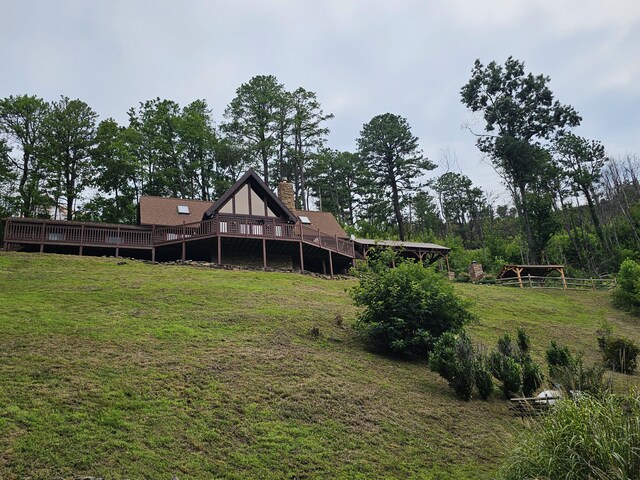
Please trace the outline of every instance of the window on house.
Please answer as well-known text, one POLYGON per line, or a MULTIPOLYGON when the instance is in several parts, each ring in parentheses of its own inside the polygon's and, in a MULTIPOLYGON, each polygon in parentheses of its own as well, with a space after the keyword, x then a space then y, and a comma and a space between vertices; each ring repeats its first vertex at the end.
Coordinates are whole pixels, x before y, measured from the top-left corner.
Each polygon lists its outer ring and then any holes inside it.
POLYGON ((299 218, 302 224, 310 224, 312 223, 308 217, 306 216, 299 216, 299 218))
POLYGON ((190 214, 190 211, 188 206, 186 205, 178 205, 177 208, 178 214, 183 214, 187 215, 190 214))

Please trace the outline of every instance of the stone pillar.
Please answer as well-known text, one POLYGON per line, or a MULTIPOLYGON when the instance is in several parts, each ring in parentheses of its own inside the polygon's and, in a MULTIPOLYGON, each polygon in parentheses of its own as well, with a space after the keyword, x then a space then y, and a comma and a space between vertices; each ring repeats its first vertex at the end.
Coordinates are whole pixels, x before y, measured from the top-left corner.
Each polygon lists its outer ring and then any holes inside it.
POLYGON ((278 197, 284 204, 291 211, 295 210, 295 205, 294 188, 293 184, 285 180, 280 182, 278 186, 278 197))

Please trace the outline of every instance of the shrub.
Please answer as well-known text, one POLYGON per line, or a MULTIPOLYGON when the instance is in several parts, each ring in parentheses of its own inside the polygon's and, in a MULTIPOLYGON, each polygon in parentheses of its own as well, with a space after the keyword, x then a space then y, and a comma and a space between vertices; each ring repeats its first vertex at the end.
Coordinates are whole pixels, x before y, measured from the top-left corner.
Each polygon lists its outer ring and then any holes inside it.
POLYGON ((454 371, 453 365, 456 361, 456 345, 457 339, 456 335, 451 332, 445 332, 437 342, 432 353, 429 357, 429 363, 430 369, 438 374, 448 381, 453 377, 454 371))
MULTIPOLYGON (((491 388, 484 384, 487 380, 478 378, 483 374, 480 363, 482 357, 475 350, 468 335, 463 331, 458 335, 448 332, 442 335, 436 344, 429 360, 430 369, 446 379, 458 398, 467 401, 472 398, 474 385, 478 385, 481 398, 486 400, 494 387, 491 383, 491 388)), ((491 375, 489 371, 489 381, 491 381, 491 375)), ((488 373, 488 368, 484 368, 488 373)))
POLYGON ((459 298, 454 292, 453 286, 433 270, 411 261, 398 260, 396 268, 390 268, 378 261, 372 261, 358 269, 359 284, 351 290, 355 305, 365 307, 357 319, 357 325, 369 339, 373 347, 412 358, 424 356, 432 349, 435 342, 446 331, 459 331, 465 323, 474 318, 468 309, 468 303, 459 298))
POLYGON ((489 361, 492 375, 502 383, 502 390, 504 398, 509 398, 520 393, 522 389, 522 367, 513 357, 505 355, 499 351, 493 351, 489 357, 489 361))
POLYGON ((527 357, 522 363, 522 391, 525 397, 531 397, 538 389, 542 385, 544 378, 540 365, 532 360, 531 358, 527 357))
POLYGON ((493 378, 487 358, 482 355, 476 357, 474 368, 475 384, 481 399, 487 400, 493 392, 494 388, 493 378))
POLYGON ((626 259, 621 265, 617 278, 617 286, 613 293, 614 305, 620 308, 629 310, 637 314, 640 310, 640 264, 630 259, 626 259))
POLYGON ((582 355, 577 355, 572 360, 570 365, 563 367, 556 367, 554 371, 554 375, 553 379, 556 387, 569 394, 577 392, 586 393, 597 395, 608 392, 611 388, 611 379, 605 379, 605 367, 601 365, 585 365, 582 355))
POLYGON ((606 366, 612 370, 626 374, 631 374, 635 371, 637 364, 637 357, 640 352, 639 348, 632 340, 624 338, 608 338, 601 347, 604 362, 606 366))
POLYGON ((567 479, 590 478, 604 480, 640 478, 640 396, 636 392, 623 396, 606 395, 602 397, 583 396, 577 401, 566 400, 559 402, 554 410, 522 435, 500 470, 499 477, 505 480, 530 478, 567 479))
POLYGON ((467 401, 471 399, 475 381, 474 374, 474 370, 475 358, 473 348, 470 339, 463 331, 459 336, 455 346, 455 361, 453 365, 453 373, 452 377, 449 381, 451 387, 458 398, 467 401))
POLYGON ((561 347, 557 345, 555 341, 552 341, 546 352, 546 360, 548 364, 549 374, 550 380, 555 381, 560 372, 568 369, 570 370, 574 362, 572 354, 567 346, 561 347))
POLYGON ((503 357, 501 363, 501 374, 503 385, 503 397, 508 398, 517 395, 522 391, 522 367, 513 358, 507 357, 503 357))

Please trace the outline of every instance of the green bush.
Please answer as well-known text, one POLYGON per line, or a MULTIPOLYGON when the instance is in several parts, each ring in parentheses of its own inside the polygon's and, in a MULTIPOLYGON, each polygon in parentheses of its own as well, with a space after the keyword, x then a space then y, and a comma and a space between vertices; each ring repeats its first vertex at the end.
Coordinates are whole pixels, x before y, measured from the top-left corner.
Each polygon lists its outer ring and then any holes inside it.
POLYGON ((546 352, 546 359, 549 371, 549 377, 551 381, 556 381, 558 376, 567 369, 571 370, 574 363, 574 360, 568 346, 561 347, 553 340, 546 352))
POLYGON ((626 259, 621 265, 617 278, 617 286, 613 293, 614 305, 620 308, 628 310, 634 313, 640 312, 640 264, 630 259, 626 259))
POLYGON ((602 355, 606 366, 612 370, 626 374, 631 374, 636 370, 637 364, 637 357, 640 352, 639 348, 632 340, 624 338, 608 338, 605 343, 601 346, 602 355))
POLYGON ((580 479, 621 480, 640 478, 640 398, 638 391, 624 396, 606 395, 602 397, 583 396, 577 401, 566 400, 559 402, 554 410, 522 435, 506 461, 500 468, 499 477, 504 480, 537 479, 580 479))
POLYGON ((538 389, 542 385, 544 378, 540 365, 532 360, 529 356, 522 363, 522 391, 525 397, 531 397, 538 389))
POLYGON ((493 351, 489 357, 489 362, 492 374, 497 379, 502 383, 502 388, 503 396, 507 399, 519 394, 522 390, 522 367, 514 358, 499 351, 493 351))
POLYGON ((465 323, 474 318, 468 308, 468 303, 456 295, 451 284, 433 270, 415 262, 398 260, 395 268, 390 268, 381 261, 372 261, 360 266, 356 273, 359 278, 359 284, 350 291, 355 304, 364 308, 358 318, 356 324, 367 337, 374 348, 412 358, 426 356, 438 338, 447 331, 459 331, 465 323))
POLYGON ((480 355, 476 357, 474 372, 475 376, 475 384, 481 399, 487 400, 493 392, 494 388, 493 378, 487 358, 484 356, 480 355))
POLYGON ((431 370, 439 374, 446 379, 458 398, 467 401, 472 398, 474 384, 478 389, 480 397, 486 400, 493 390, 493 385, 491 375, 482 356, 476 352, 467 334, 463 331, 458 335, 448 332, 442 335, 436 344, 430 356, 429 363, 431 370), (488 387, 485 372, 489 377, 490 386, 488 387))

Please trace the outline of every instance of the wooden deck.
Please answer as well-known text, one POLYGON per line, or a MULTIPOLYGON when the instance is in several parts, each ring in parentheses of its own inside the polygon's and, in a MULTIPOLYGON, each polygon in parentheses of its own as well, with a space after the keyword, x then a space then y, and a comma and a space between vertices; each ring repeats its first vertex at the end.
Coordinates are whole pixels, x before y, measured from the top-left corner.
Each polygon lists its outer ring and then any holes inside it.
MULTIPOLYGON (((302 245, 307 245, 325 251, 329 256, 329 262, 333 261, 332 255, 336 254, 349 259, 355 259, 355 253, 353 241, 324 233, 300 224, 289 224, 277 219, 268 219, 221 214, 209 220, 173 226, 142 226, 44 220, 25 218, 5 218, 4 250, 8 250, 14 245, 39 245, 41 253, 47 245, 78 247, 78 253, 82 256, 84 247, 111 248, 118 257, 121 249, 148 250, 154 260, 156 249, 174 245, 182 245, 182 258, 184 261, 186 244, 204 239, 225 237, 242 239, 247 238, 268 241, 296 242, 300 244, 300 254, 302 258, 302 245)), ((218 247, 218 259, 220 262, 220 252, 218 247)), ((301 257, 302 270, 304 261, 301 257)))

